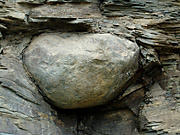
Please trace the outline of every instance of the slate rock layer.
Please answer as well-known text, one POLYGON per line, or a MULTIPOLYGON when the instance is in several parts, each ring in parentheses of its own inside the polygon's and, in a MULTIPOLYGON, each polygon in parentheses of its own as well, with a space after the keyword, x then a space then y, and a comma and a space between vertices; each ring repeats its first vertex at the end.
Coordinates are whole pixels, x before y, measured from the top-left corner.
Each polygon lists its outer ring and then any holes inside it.
POLYGON ((27 70, 32 76, 42 91, 53 104, 59 108, 68 109, 82 108, 91 107, 104 104, 111 100, 120 93, 122 87, 133 75, 138 68, 138 59, 139 49, 137 45, 129 40, 117 37, 110 34, 88 34, 80 33, 82 34, 62 33, 64 34, 56 33, 44 33, 33 39, 29 46, 24 54, 24 64, 27 70))

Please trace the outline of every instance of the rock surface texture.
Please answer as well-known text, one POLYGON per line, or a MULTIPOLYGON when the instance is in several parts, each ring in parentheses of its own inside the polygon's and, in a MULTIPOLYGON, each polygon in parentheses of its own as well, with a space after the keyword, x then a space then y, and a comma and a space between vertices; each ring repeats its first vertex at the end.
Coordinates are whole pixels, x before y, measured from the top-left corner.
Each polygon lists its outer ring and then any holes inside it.
POLYGON ((0 0, 0 135, 180 135, 180 29, 180 0, 66 0, 0 0))
POLYGON ((57 34, 59 33, 54 34, 44 34, 39 36, 33 40, 25 52, 24 57, 25 66, 35 80, 38 85, 41 89, 44 94, 57 106, 65 109, 82 108, 95 106, 104 104, 111 100, 121 92, 120 90, 124 85, 132 76, 138 68, 138 57, 139 51, 138 46, 131 41, 107 34, 57 34))

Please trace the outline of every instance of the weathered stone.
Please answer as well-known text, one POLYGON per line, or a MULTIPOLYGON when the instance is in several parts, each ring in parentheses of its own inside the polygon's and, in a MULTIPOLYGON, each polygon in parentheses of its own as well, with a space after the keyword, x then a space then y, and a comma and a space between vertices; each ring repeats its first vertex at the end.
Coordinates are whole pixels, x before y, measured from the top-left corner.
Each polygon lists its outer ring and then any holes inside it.
POLYGON ((5 25, 0 24, 0 29, 7 29, 7 27, 3 26, 5 25))
POLYGON ((2 35, 0 31, 0 40, 2 37, 2 35))
POLYGON ((82 133, 82 135, 88 134, 89 135, 128 135, 139 135, 138 131, 135 124, 135 117, 133 113, 127 109, 121 109, 119 110, 112 111, 106 112, 101 112, 85 114, 86 115, 82 114, 81 115, 82 118, 81 123, 79 123, 78 131, 79 129, 82 133))
POLYGON ((39 135, 42 134, 57 135, 61 135, 62 133, 61 129, 56 126, 52 118, 56 116, 51 115, 56 112, 45 102, 44 101, 42 97, 38 92, 37 88, 35 86, 29 79, 22 66, 22 64, 17 60, 18 59, 5 57, 3 56, 4 57, 0 57, 0 133, 9 135, 7 134, 18 135, 26 135, 24 134, 30 135, 35 134, 39 135), (43 129, 49 129, 48 131, 43 129))
POLYGON ((110 110, 115 110, 119 108, 124 108, 128 107, 137 117, 139 113, 139 105, 143 102, 145 89, 143 85, 141 84, 133 84, 132 86, 128 87, 123 95, 122 95, 115 99, 111 102, 107 104, 106 105, 101 107, 101 110, 105 111, 110 110))
POLYGON ((57 18, 55 19, 62 18, 70 18, 74 19, 79 18, 101 18, 101 14, 97 3, 83 4, 78 4, 64 3, 66 4, 52 5, 44 5, 32 8, 31 12, 30 13, 30 17, 34 19, 47 18, 57 18))
MULTIPOLYGON (((122 134, 133 135, 139 132, 141 135, 179 135, 180 101, 180 15, 180 0, 0 0, 0 81, 0 135, 52 135, 61 134, 66 135, 109 134, 122 134), (41 33, 46 33, 49 32, 53 33, 60 32, 83 32, 104 34, 110 33, 119 37, 123 37, 137 43, 140 48, 139 67, 137 72, 127 81, 119 95, 107 104, 90 108, 67 111, 55 108, 56 111, 49 106, 49 104, 44 101, 42 97, 38 92, 38 87, 31 82, 22 65, 22 54, 33 38, 41 33), (138 118, 139 123, 135 122, 138 118), (133 131, 137 129, 138 127, 138 131, 133 131)), ((103 69, 108 69, 106 65, 103 69)))
POLYGON ((157 18, 164 17, 177 16, 178 8, 179 10, 179 5, 175 3, 174 2, 173 0, 170 2, 167 0, 162 1, 154 0, 156 1, 138 0, 104 0, 102 6, 102 10, 104 15, 110 17, 122 17, 126 16, 131 17, 135 19, 146 18, 144 19, 157 18))
POLYGON ((96 0, 47 0, 48 3, 61 3, 59 2, 63 3, 61 2, 66 3, 72 2, 75 3, 100 3, 96 0))
POLYGON ((157 82, 150 87, 150 91, 147 94, 148 100, 147 104, 145 104, 141 110, 140 115, 140 129, 144 132, 148 134, 148 132, 153 132, 154 134, 158 134, 161 132, 164 134, 170 134, 175 135, 176 133, 180 133, 180 128, 179 130, 180 125, 180 121, 179 116, 180 112, 179 105, 173 98, 167 98, 166 91, 162 89, 160 85, 157 82))
POLYGON ((16 0, 16 2, 22 4, 20 3, 27 4, 42 4, 46 1, 44 0, 16 0))
POLYGON ((48 98, 53 101, 55 105, 61 108, 71 109, 74 108, 82 108, 95 106, 103 104, 109 101, 115 97, 121 90, 126 81, 131 78, 131 77, 137 69, 138 65, 138 46, 134 43, 125 39, 118 38, 118 37, 107 34, 60 34, 56 33, 54 34, 43 34, 34 39, 26 51, 24 55, 24 63, 27 69, 35 80, 38 85, 48 98))

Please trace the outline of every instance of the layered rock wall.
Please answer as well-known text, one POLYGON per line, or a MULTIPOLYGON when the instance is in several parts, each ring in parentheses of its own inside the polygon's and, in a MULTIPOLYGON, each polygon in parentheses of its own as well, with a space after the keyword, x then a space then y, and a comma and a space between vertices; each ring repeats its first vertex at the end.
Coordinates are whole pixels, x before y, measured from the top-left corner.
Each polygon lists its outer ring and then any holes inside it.
MULTIPOLYGON (((180 135, 180 51, 180 0, 174 0, 102 0, 100 1, 92 0, 13 0, 0 0, 0 98, 0 135, 98 135, 170 135, 180 135), (24 55, 31 45, 33 40, 45 33, 60 33, 58 34, 68 33, 71 37, 73 34, 88 35, 104 34, 122 39, 126 42, 131 42, 133 44, 137 44, 140 51, 138 58, 134 58, 132 62, 136 63, 135 70, 121 87, 117 87, 116 97, 111 98, 99 106, 84 109, 64 110, 57 107, 42 90, 45 85, 41 79, 37 80, 24 64, 27 60, 24 55)), ((40 43, 35 45, 44 47, 47 52, 42 55, 42 58, 49 59, 48 64, 52 61, 50 57, 45 58, 51 49, 51 44, 55 44, 53 40, 47 39, 49 47, 44 46, 40 43)), ((116 85, 121 84, 121 79, 116 79, 116 85)), ((108 67, 103 64, 102 68, 107 71, 108 67)), ((130 71, 130 65, 127 65, 126 70, 130 71)), ((38 68, 39 65, 33 65, 32 68, 38 68)), ((70 44, 68 49, 71 50, 73 45, 70 44)), ((82 39, 77 37, 77 43, 82 39)), ((97 82, 98 77, 92 80, 97 82)), ((117 46, 118 55, 120 50, 117 46)), ((74 60, 69 58, 70 63, 74 60)), ((119 71, 119 64, 116 65, 119 71)), ((94 73, 92 70, 87 73, 94 73)), ((35 49, 31 54, 39 49, 35 49)), ((37 58, 41 59, 36 53, 37 58)), ((69 77, 73 74, 68 73, 69 77)), ((102 79, 101 83, 106 80, 102 79)), ((94 94, 91 95, 93 100, 94 94)), ((96 61, 97 66, 99 61, 96 61)), ((122 74, 118 71, 117 74, 122 74)), ((110 46, 114 44, 109 43, 110 46)), ((88 86, 84 83, 83 85, 88 86)))

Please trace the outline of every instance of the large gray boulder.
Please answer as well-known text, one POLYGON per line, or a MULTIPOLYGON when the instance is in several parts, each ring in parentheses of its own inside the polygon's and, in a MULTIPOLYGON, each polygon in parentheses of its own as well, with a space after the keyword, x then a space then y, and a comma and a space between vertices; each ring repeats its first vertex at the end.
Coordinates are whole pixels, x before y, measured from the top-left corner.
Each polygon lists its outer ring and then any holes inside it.
POLYGON ((95 106, 104 104, 111 100, 121 92, 121 89, 124 85, 134 74, 138 67, 138 59, 139 49, 137 45, 129 40, 120 38, 116 36, 109 34, 74 34, 62 33, 64 34, 56 33, 46 33, 40 35, 32 40, 31 44, 28 47, 24 54, 24 64, 26 69, 32 76, 41 90, 54 105, 58 107, 66 109, 83 108, 95 106))

